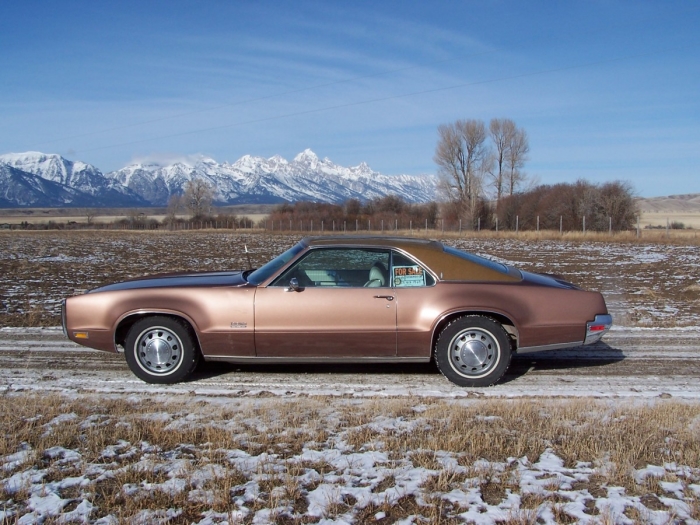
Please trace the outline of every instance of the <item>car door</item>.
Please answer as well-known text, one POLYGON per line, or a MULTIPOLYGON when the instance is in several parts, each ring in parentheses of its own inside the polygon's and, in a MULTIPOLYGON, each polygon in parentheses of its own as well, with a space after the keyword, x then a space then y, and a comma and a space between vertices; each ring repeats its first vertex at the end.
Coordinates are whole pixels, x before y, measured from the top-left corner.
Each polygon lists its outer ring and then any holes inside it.
POLYGON ((431 356, 432 329, 436 314, 441 311, 440 297, 436 287, 436 280, 424 267, 405 255, 394 252, 392 258, 390 270, 390 283, 392 287, 397 309, 397 356, 408 358, 425 358, 431 356))
POLYGON ((390 260, 390 250, 353 248, 314 248, 269 285, 256 289, 255 306, 255 337, 256 355, 263 357, 335 358, 388 357, 396 355, 396 303, 390 287, 388 271, 390 260))

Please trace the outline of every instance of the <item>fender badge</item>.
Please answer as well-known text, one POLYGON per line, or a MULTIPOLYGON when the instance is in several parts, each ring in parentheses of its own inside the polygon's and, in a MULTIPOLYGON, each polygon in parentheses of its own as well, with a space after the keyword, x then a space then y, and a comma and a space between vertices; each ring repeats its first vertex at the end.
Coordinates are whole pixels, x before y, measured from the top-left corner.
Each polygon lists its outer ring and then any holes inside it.
POLYGON ((230 325, 231 328, 247 328, 247 322, 231 322, 230 325))

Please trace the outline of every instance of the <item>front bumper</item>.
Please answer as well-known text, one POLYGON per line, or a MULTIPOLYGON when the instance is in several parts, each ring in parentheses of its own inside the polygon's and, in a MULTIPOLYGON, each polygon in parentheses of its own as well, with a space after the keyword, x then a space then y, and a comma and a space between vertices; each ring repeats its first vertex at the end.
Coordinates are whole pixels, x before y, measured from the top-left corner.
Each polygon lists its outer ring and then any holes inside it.
POLYGON ((608 314, 596 315, 594 321, 587 323, 586 332, 586 336, 584 341, 584 345, 592 344, 598 342, 610 329, 612 325, 612 316, 608 314))

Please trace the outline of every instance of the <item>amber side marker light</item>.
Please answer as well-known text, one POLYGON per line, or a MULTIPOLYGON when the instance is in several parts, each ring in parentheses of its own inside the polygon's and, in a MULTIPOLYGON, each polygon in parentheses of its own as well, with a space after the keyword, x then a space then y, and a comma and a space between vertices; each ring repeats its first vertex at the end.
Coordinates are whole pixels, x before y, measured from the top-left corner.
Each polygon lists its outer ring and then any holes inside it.
POLYGON ((89 337, 89 333, 87 332, 74 332, 73 334, 75 339, 88 339, 89 337))

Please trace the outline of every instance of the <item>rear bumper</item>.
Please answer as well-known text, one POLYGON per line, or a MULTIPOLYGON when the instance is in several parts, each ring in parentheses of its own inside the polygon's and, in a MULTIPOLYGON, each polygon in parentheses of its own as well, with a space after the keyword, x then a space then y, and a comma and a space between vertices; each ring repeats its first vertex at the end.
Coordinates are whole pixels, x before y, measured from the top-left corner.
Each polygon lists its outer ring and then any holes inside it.
POLYGON ((612 325, 612 316, 608 314, 596 315, 594 321, 587 323, 586 332, 586 336, 583 344, 586 345, 598 342, 610 329, 612 325))
POLYGON ((63 299, 63 300, 61 304, 61 320, 62 328, 64 336, 68 337, 68 333, 66 321, 66 299, 63 299))

